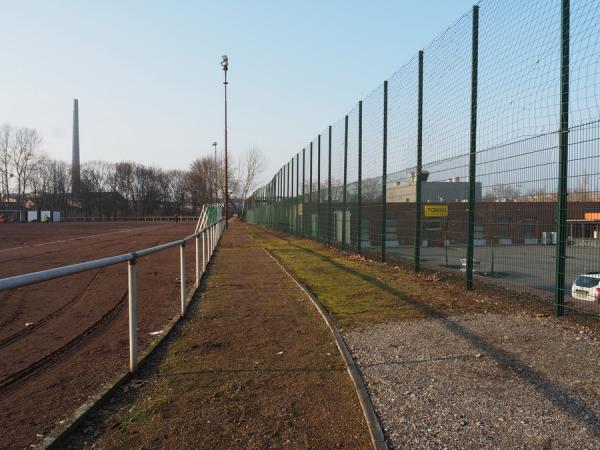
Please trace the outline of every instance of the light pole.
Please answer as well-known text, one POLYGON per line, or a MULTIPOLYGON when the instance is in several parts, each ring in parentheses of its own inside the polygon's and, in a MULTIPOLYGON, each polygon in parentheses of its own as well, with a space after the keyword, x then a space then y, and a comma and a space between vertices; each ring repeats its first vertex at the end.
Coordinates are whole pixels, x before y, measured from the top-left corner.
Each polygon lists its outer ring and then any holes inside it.
POLYGON ((216 204, 217 203, 218 199, 218 183, 217 181, 218 177, 218 173, 217 152, 217 143, 216 141, 212 143, 212 144, 214 148, 214 175, 213 173, 214 178, 213 180, 214 196, 213 200, 216 204))
POLYGON ((223 55, 222 58, 221 65, 224 72, 224 113, 225 122, 224 143, 224 167, 225 171, 224 186, 224 204, 225 224, 225 228, 228 229, 228 216, 227 212, 228 202, 228 177, 227 144, 227 83, 228 59, 227 55, 223 55))

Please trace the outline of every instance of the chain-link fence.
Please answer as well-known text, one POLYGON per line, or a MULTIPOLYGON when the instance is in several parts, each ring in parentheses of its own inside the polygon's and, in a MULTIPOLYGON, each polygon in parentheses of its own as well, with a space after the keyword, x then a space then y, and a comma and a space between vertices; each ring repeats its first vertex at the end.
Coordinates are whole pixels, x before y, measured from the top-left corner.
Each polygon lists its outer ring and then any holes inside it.
POLYGON ((276 173, 271 182, 253 194, 246 212, 248 221, 302 235, 380 260, 406 263, 418 271, 423 266, 464 271, 467 289, 479 280, 500 284, 553 300, 558 316, 570 308, 600 314, 600 79, 600 2, 594 0, 500 1, 482 0, 337 122, 323 131, 276 173))

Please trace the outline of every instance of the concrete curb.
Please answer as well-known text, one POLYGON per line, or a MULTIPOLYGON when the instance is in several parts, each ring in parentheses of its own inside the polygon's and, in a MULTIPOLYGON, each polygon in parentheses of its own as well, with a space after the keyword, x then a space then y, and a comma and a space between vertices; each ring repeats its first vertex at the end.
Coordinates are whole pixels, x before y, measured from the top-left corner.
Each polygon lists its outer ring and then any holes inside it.
POLYGON ((320 314, 335 339, 338 349, 344 360, 347 371, 354 385, 364 417, 365 417, 374 449, 379 450, 388 450, 388 446, 380 423, 375 411, 361 374, 350 353, 343 338, 337 329, 330 315, 312 293, 298 280, 288 271, 278 258, 273 255, 270 251, 263 247, 268 256, 273 259, 282 270, 304 293, 310 300, 320 314))

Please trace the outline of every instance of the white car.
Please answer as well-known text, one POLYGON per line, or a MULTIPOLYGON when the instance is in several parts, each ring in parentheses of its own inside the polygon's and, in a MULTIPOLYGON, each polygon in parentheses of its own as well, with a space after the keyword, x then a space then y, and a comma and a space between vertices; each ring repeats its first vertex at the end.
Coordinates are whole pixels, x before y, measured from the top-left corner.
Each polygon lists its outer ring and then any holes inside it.
POLYGON ((589 301, 600 301, 600 272, 588 272, 588 273, 578 276, 572 286, 571 293, 572 297, 580 300, 589 301))

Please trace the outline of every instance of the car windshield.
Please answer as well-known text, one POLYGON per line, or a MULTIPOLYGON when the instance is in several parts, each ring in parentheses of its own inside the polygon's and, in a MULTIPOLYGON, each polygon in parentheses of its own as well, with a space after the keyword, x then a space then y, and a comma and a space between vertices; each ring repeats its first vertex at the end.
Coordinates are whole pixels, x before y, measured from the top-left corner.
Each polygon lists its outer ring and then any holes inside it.
POLYGON ((580 276, 576 279, 575 284, 576 286, 590 288, 596 286, 600 280, 597 278, 584 276, 580 276))

